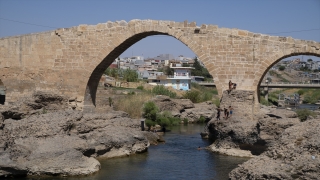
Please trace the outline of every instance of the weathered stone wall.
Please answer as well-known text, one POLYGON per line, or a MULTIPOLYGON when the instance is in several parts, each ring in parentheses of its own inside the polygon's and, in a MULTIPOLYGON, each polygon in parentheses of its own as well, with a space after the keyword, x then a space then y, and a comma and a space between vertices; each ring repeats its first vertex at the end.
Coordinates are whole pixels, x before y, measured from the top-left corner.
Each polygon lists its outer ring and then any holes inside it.
MULTIPOLYGON (((77 102, 83 103, 85 98, 85 105, 91 106, 95 101, 97 87, 103 71, 120 55, 133 44, 146 37, 153 35, 169 35, 179 40, 190 48, 201 60, 214 78, 219 94, 222 95, 223 90, 228 89, 228 80, 237 83, 237 88, 241 90, 250 90, 256 92, 262 77, 271 66, 278 61, 288 56, 304 54, 320 56, 320 42, 297 40, 290 37, 281 37, 259 34, 237 29, 220 28, 215 25, 202 25, 198 27, 195 22, 182 22, 147 20, 133 20, 128 23, 124 21, 110 22, 93 25, 80 25, 76 27, 58 29, 54 31, 4 38, 0 39, 0 78, 6 87, 6 102, 13 102, 23 96, 29 96, 33 91, 37 90, 58 92, 71 98, 77 98, 77 102)), ((255 94, 255 103, 258 104, 257 92, 255 94)))

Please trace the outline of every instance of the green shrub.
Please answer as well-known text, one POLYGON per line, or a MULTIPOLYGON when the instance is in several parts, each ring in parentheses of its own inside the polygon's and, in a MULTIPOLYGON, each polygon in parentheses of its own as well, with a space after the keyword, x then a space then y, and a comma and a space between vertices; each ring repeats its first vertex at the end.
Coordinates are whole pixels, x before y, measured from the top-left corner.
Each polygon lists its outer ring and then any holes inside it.
POLYGON ((189 120, 186 118, 183 119, 184 124, 188 124, 189 120))
POLYGON ((303 95, 306 91, 306 89, 301 89, 296 92, 300 95, 303 95))
POLYGON ((157 117, 157 121, 156 119, 157 124, 158 124, 163 127, 168 126, 172 125, 171 124, 169 119, 161 114, 160 113, 157 117))
POLYGON ((181 120, 180 118, 171 116, 170 118, 169 116, 169 120, 172 126, 175 126, 180 124, 181 120))
POLYGON ((199 123, 203 123, 207 120, 206 119, 204 116, 200 116, 199 120, 198 121, 199 123))
POLYGON ((267 106, 273 105, 272 104, 271 102, 270 104, 270 102, 266 100, 264 96, 260 96, 260 104, 267 106))
POLYGON ((218 95, 218 93, 217 89, 212 89, 210 92, 215 95, 218 95))
POLYGON ((307 120, 307 117, 310 116, 316 117, 316 113, 307 109, 300 109, 296 111, 297 114, 299 119, 303 122, 303 121, 307 120))
POLYGON ((159 111, 158 107, 156 106, 154 102, 150 101, 146 103, 145 103, 143 107, 143 117, 147 119, 148 120, 156 121, 157 117, 157 114, 159 111))
POLYGON ((134 91, 130 91, 129 90, 128 95, 134 95, 136 93, 134 91))
POLYGON ((181 119, 176 117, 173 117, 171 113, 172 112, 166 111, 163 112, 158 114, 157 115, 157 119, 156 121, 159 125, 164 126, 169 126, 178 125, 181 121, 181 119))
POLYGON ((201 89, 201 86, 197 83, 191 82, 191 87, 197 89, 201 89))
POLYGON ((151 126, 155 126, 156 124, 156 122, 148 119, 146 119, 145 122, 146 126, 150 129, 151 126))
POLYGON ((112 98, 110 97, 108 98, 109 106, 111 107, 113 103, 112 98))
POLYGON ((280 66, 279 69, 281 71, 285 70, 285 66, 280 66))
POLYGON ((196 90, 191 90, 186 92, 185 92, 183 96, 183 98, 188 99, 190 99, 193 103, 197 103, 201 101, 200 92, 196 90))
POLYGON ((209 92, 205 92, 201 94, 201 100, 199 101, 203 102, 212 100, 213 96, 213 94, 209 92))
POLYGON ((151 92, 154 94, 159 95, 165 95, 170 97, 171 98, 175 98, 177 96, 176 93, 173 92, 166 88, 166 87, 162 85, 158 85, 154 87, 151 92))
POLYGON ((141 85, 137 87, 137 89, 142 90, 144 89, 144 86, 141 85))

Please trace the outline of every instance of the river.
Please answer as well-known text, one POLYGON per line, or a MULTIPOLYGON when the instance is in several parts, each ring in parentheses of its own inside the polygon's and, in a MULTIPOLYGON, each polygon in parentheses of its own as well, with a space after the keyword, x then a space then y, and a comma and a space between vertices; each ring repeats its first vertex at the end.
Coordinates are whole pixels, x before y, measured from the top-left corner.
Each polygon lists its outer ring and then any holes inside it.
POLYGON ((203 130, 204 124, 191 124, 187 125, 182 125, 169 128, 172 132, 166 132, 164 136, 163 136, 166 142, 162 144, 150 146, 147 153, 139 154, 126 157, 100 160, 101 164, 101 170, 95 174, 82 177, 50 177, 44 178, 34 177, 22 178, 24 179, 33 180, 38 179, 53 180, 51 179, 60 180, 102 180, 106 179, 117 180, 141 180, 145 179, 150 180, 181 180, 179 179, 188 180, 188 179, 207 180, 211 179, 218 180, 223 180, 228 179, 228 173, 238 165, 248 160, 248 158, 244 158, 221 155, 213 153, 205 149, 203 149, 212 143, 208 140, 202 139, 199 133, 203 130), (202 147, 201 151, 197 149, 198 146, 202 147))

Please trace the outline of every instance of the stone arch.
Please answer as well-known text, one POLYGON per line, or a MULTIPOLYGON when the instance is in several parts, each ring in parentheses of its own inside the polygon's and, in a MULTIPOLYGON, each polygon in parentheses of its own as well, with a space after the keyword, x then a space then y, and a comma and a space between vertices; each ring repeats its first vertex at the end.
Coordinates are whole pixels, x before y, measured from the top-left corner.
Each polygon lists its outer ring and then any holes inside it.
MULTIPOLYGON (((178 40, 184 44, 188 47, 199 57, 199 56, 206 57, 202 51, 199 54, 200 47, 195 43, 194 42, 191 46, 187 43, 191 41, 187 38, 184 38, 180 36, 176 37, 175 35, 168 32, 167 33, 163 31, 145 31, 147 32, 142 32, 135 34, 128 38, 123 41, 104 57, 102 61, 95 67, 90 76, 87 84, 85 93, 84 98, 84 103, 85 107, 83 108, 88 108, 88 106, 92 106, 92 105, 96 106, 96 94, 98 85, 101 77, 106 68, 109 67, 112 62, 118 57, 127 49, 134 44, 146 37, 156 35, 167 35, 172 37, 178 40), (196 47, 196 50, 192 50, 195 49, 196 47)), ((108 51, 106 51, 102 49, 99 54, 101 54, 108 51)))
POLYGON ((260 85, 267 72, 277 63, 282 60, 289 57, 301 55, 306 55, 320 57, 320 54, 311 52, 293 52, 295 53, 291 53, 284 55, 280 55, 273 58, 275 59, 268 61, 271 62, 261 74, 261 75, 256 78, 258 78, 257 91, 257 96, 260 103, 260 97, 259 93, 260 85))
POLYGON ((0 104, 4 105, 5 101, 6 89, 2 81, 1 80, 0 78, 0 104))

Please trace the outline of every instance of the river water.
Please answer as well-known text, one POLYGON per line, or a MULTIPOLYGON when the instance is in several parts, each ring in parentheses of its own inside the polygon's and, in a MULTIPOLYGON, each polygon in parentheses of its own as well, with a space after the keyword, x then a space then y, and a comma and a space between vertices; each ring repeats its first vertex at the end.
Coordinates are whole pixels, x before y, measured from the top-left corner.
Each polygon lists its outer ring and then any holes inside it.
POLYGON ((102 180, 106 179, 115 180, 165 180, 184 180, 193 179, 202 180, 224 180, 228 179, 228 173, 238 165, 248 160, 248 158, 244 158, 228 156, 216 154, 204 149, 203 148, 209 146, 212 143, 208 140, 201 139, 200 132, 203 130, 204 124, 191 124, 187 125, 182 125, 169 128, 172 132, 166 132, 164 136, 163 136, 166 142, 162 144, 150 146, 147 153, 139 154, 126 157, 100 160, 101 164, 101 170, 98 172, 92 175, 81 177, 62 177, 40 178, 30 177, 24 179, 44 179, 49 180, 53 179, 74 180, 102 180), (201 151, 197 149, 198 146, 202 147, 201 151))

